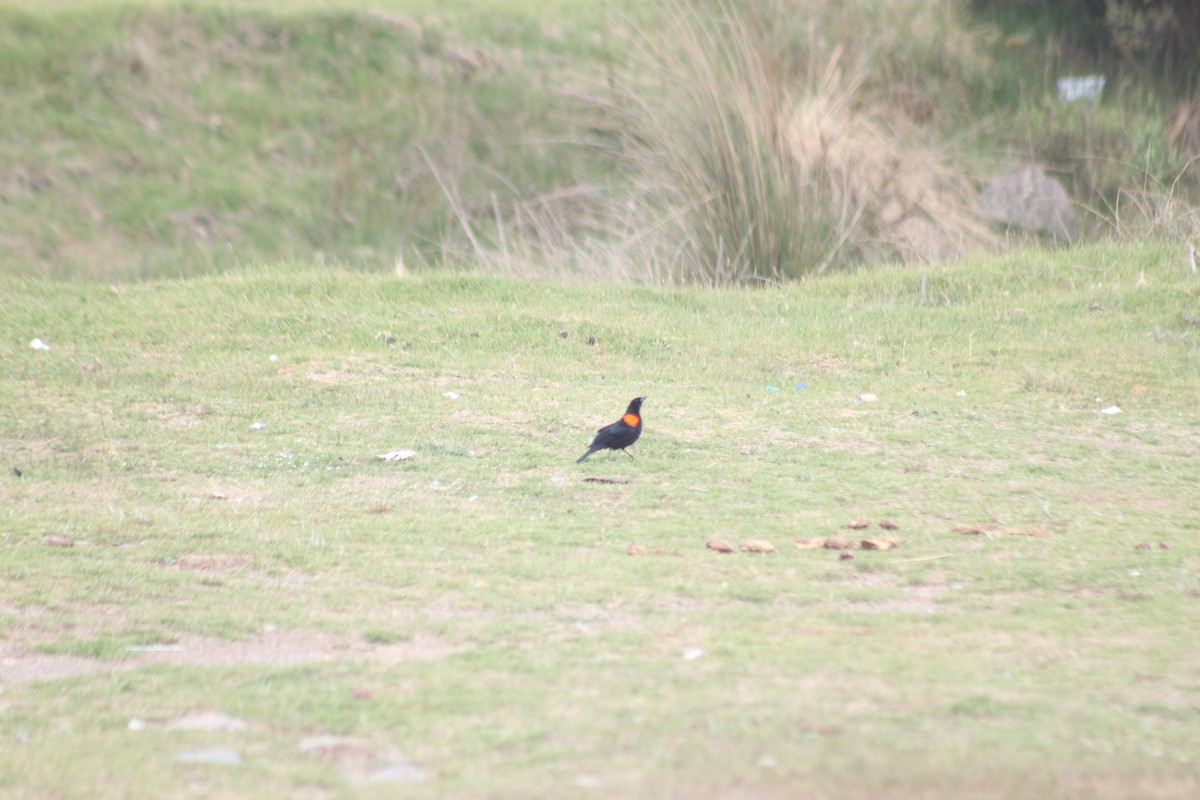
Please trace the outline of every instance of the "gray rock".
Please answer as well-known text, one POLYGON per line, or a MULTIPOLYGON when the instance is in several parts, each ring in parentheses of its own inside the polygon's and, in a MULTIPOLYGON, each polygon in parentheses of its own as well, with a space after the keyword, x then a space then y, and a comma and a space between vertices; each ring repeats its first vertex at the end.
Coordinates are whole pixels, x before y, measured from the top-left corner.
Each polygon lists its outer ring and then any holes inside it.
POLYGON ((1071 241, 1077 234, 1077 224, 1071 200, 1060 184, 1035 165, 1027 165, 1021 169, 998 176, 985 186, 980 193, 978 200, 981 211, 985 218, 1005 226, 1048 235, 1060 240, 1071 241))

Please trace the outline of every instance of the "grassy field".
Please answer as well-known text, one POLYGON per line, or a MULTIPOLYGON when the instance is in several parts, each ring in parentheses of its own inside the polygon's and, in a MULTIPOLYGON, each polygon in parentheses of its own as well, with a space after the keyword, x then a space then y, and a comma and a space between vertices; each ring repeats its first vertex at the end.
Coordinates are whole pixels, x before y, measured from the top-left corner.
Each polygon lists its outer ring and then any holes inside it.
POLYGON ((746 797, 1192 798, 1200 791, 1200 393, 1197 283, 1177 245, 1145 243, 1015 255, 948 266, 875 269, 757 291, 549 285, 476 276, 388 277, 283 263, 196 279, 107 286, 0 277, 0 453, 0 740, 0 792, 7 797, 746 797), (604 453, 576 466, 593 428, 613 420, 633 395, 649 395, 635 459, 604 453), (875 538, 885 517, 899 526, 897 550, 797 549, 796 537, 875 538), (705 548, 709 538, 771 541, 775 552, 719 554, 705 548), (378 461, 392 447, 416 452, 408 462, 378 461))
POLYGON ((6 798, 238 797, 743 798, 1197 798, 1200 790, 1200 286, 1187 244, 1197 244, 1195 108, 1121 80, 1103 104, 1065 106, 1052 98, 1056 73, 1097 69, 1030 17, 1006 29, 947 1, 859 0, 755 16, 666 1, 640 22, 644 4, 562 0, 199 0, 0 0, 0 539, 0 795, 6 798), (1068 184, 1091 245, 1013 250, 996 230, 976 237, 993 255, 929 264, 969 249, 915 247, 930 224, 963 245, 975 182, 1013 160, 1046 162, 1068 184), (645 395, 646 432, 631 452, 574 461, 634 395, 645 395), (688 288, 743 280, 756 288, 688 288))

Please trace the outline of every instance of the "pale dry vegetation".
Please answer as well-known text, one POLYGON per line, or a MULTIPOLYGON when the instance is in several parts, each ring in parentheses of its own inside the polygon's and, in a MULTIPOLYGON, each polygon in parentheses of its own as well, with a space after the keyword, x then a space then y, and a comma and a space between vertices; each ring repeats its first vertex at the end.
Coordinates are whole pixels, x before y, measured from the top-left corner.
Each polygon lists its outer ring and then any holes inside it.
MULTIPOLYGON (((867 4, 803 3, 689 3, 674 0, 661 4, 652 25, 621 28, 620 64, 609 67, 606 84, 579 93, 591 103, 580 116, 608 136, 602 143, 629 182, 577 193, 591 204, 593 236, 576 236, 572 225, 543 212, 518 254, 525 265, 574 263, 577 270, 598 276, 618 274, 644 281, 719 284, 786 280, 857 264, 896 260, 925 263, 997 247, 999 239, 979 218, 973 188, 951 146, 927 124, 955 99, 932 95, 930 87, 946 75, 929 75, 888 27, 904 12, 915 14, 914 29, 963 51, 944 55, 943 71, 979 69, 971 40, 944 7, 933 13, 911 4, 853 33, 853 47, 831 32, 870 17, 867 4), (805 27, 789 28, 786 19, 807 19, 805 27)), ((514 239, 497 212, 496 247, 484 247, 470 234, 476 259, 493 269, 497 248, 510 264, 514 239)), ((464 232, 471 222, 460 215, 464 232)))
MULTIPOLYGON (((616 21, 604 79, 589 78, 568 94, 583 101, 575 124, 613 165, 620 180, 582 185, 503 211, 494 202, 488 220, 456 215, 471 248, 448 260, 506 274, 609 278, 657 283, 723 284, 777 282, 850 266, 897 261, 921 265, 1038 241, 1034 233, 997 229, 981 213, 977 192, 983 179, 1025 163, 1047 163, 1083 200, 1084 236, 1163 236, 1183 244, 1199 235, 1188 201, 1192 193, 1191 161, 1112 165, 1127 144, 1110 117, 1085 109, 1027 108, 1015 121, 1029 147, 997 146, 1006 117, 987 111, 984 99, 1016 79, 996 70, 992 30, 970 24, 956 3, 772 0, 745 4, 667 0, 657 5, 650 19, 616 21), (1038 126, 1055 133, 1045 143, 1035 142, 1038 126), (1081 122, 1082 144, 1078 141, 1071 121, 1081 122), (1170 185, 1154 176, 1172 174, 1170 185)), ((1171 131, 1188 129, 1177 120, 1171 131)))

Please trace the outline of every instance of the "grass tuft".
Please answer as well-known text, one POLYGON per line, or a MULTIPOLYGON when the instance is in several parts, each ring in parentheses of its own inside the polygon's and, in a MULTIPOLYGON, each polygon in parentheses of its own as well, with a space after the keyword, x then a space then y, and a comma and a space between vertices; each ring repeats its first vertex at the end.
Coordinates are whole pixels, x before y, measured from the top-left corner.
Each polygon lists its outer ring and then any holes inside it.
POLYGON ((666 2, 659 22, 633 41, 634 55, 624 95, 612 105, 624 115, 626 163, 644 191, 634 202, 657 217, 643 223, 658 250, 648 256, 669 279, 710 284, 776 282, 854 265, 896 259, 919 262, 960 256, 996 244, 996 238, 979 222, 971 188, 915 125, 878 123, 891 115, 885 100, 868 87, 869 77, 890 55, 887 36, 859 32, 853 58, 840 47, 828 48, 815 27, 800 42, 777 35, 771 9, 760 3, 738 8, 727 4, 666 2))

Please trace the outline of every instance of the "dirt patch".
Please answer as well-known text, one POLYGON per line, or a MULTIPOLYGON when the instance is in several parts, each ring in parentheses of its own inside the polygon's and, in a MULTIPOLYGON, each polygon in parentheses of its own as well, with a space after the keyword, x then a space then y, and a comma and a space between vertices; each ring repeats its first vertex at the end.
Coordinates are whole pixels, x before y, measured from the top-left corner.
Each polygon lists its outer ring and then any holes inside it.
POLYGON ((132 406, 134 411, 145 415, 160 424, 172 429, 190 429, 200 426, 205 418, 211 414, 211 409, 203 404, 195 404, 187 406, 164 403, 137 403, 132 406))
POLYGON ((244 567, 250 564, 250 557, 228 554, 185 554, 170 562, 164 561, 155 562, 161 565, 188 571, 222 573, 230 572, 244 567))
POLYGON ((937 614, 942 610, 937 603, 949 589, 940 573, 930 577, 930 582, 918 585, 904 585, 898 576, 888 573, 858 573, 847 581, 851 585, 875 589, 884 589, 894 592, 893 596, 867 599, 851 600, 845 610, 855 613, 893 613, 927 615, 937 614))
POLYGON ((423 781, 427 776, 424 770, 407 762, 403 754, 394 748, 383 747, 377 743, 362 737, 322 733, 306 737, 300 742, 299 749, 306 754, 319 757, 335 764, 346 778, 355 782, 384 783, 407 783, 423 781))
POLYGON ((134 669, 154 664, 174 664, 188 666, 262 666, 277 667, 338 661, 363 661, 386 666, 409 661, 439 660, 457 652, 462 648, 436 637, 423 635, 406 642, 375 644, 342 636, 314 631, 273 631, 245 640, 231 640, 187 635, 175 643, 141 648, 131 648, 126 657, 113 662, 76 656, 23 651, 11 641, 0 641, 0 684, 13 684, 36 680, 55 680, 79 676, 107 674, 134 669))

